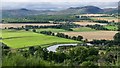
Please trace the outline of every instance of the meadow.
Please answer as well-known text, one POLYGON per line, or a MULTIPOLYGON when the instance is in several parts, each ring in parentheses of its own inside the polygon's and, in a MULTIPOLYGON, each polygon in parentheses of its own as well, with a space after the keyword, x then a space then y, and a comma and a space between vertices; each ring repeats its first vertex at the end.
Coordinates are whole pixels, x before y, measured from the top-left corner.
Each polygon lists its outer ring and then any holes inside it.
MULTIPOLYGON (((55 33, 62 32, 84 32, 89 31, 87 32, 92 31, 97 31, 94 29, 92 29, 88 27, 79 27, 77 28, 72 28, 73 31, 69 31, 62 29, 50 28, 46 28, 36 29, 37 32, 44 31, 50 31, 55 33)), ((31 31, 32 31, 32 30, 31 29, 31 31)))
POLYGON ((104 27, 110 30, 117 30, 118 28, 118 26, 111 25, 108 25, 104 26, 104 27))
POLYGON ((90 27, 82 27, 78 28, 72 28, 73 30, 73 32, 88 32, 93 31, 97 31, 97 30, 89 28, 90 27))
POLYGON ((43 31, 47 31, 58 32, 67 32, 67 30, 62 29, 50 28, 43 28, 39 29, 36 29, 37 32, 43 31))
POLYGON ((78 41, 76 41, 68 39, 60 38, 58 37, 45 35, 36 33, 30 31, 26 31, 22 30, 21 31, 11 30, 2 30, 2 38, 1 42, 2 42, 12 48, 20 48, 32 46, 37 46, 38 45, 42 47, 46 47, 51 45, 50 44, 65 43, 78 43, 78 41))

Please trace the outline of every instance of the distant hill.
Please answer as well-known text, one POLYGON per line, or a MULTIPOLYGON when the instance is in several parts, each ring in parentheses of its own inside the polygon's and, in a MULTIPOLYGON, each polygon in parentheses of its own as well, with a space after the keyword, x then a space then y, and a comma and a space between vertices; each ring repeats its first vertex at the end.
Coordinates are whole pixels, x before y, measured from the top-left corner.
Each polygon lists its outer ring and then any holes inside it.
POLYGON ((104 10, 104 13, 112 14, 113 13, 118 13, 118 8, 107 8, 102 10, 104 10))
POLYGON ((65 10, 63 10, 56 13, 61 14, 87 14, 85 13, 90 14, 94 14, 103 12, 104 11, 100 8, 95 6, 86 6, 82 7, 71 7, 65 10))
POLYGON ((85 13, 92 14, 96 13, 94 14, 99 13, 103 12, 104 11, 100 8, 95 6, 83 6, 85 7, 80 7, 72 8, 72 7, 68 9, 76 9, 81 13, 85 13))
POLYGON ((86 6, 82 7, 71 7, 65 10, 63 10, 56 13, 61 14, 92 14, 105 13, 109 14, 114 13, 118 13, 118 8, 110 8, 102 9, 98 7, 94 6, 86 6))
POLYGON ((102 9, 98 7, 94 6, 85 6, 83 7, 71 7, 67 9, 59 11, 44 10, 31 10, 24 8, 12 10, 2 10, 2 14, 3 18, 10 17, 20 17, 32 15, 38 15, 43 14, 54 15, 69 14, 87 14, 85 13, 89 14, 93 14, 104 13, 117 13, 118 11, 118 9, 116 8, 110 8, 102 9))
POLYGON ((47 14, 49 12, 50 13, 55 11, 47 10, 40 10, 42 11, 36 10, 30 10, 25 8, 21 8, 21 9, 7 10, 2 10, 2 16, 3 18, 10 17, 10 18, 13 17, 21 17, 25 16, 34 15, 47 14))

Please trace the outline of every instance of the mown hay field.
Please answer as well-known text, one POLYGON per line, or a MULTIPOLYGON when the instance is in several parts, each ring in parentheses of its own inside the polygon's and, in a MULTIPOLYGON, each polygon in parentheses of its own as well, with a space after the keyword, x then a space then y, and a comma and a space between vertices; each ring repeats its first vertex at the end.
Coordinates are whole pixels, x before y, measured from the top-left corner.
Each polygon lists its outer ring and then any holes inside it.
POLYGON ((112 17, 91 17, 91 19, 96 20, 105 20, 109 22, 112 22, 114 19, 114 22, 119 22, 118 18, 112 17))
POLYGON ((84 39, 89 39, 87 40, 92 41, 94 39, 100 40, 103 39, 109 40, 113 40, 114 35, 118 32, 116 31, 93 31, 91 32, 62 32, 64 33, 71 36, 76 36, 80 35, 84 37, 84 39))
POLYGON ((85 21, 81 21, 79 22, 73 22, 76 24, 84 26, 89 25, 96 25, 94 24, 103 25, 108 25, 106 24, 94 22, 85 21))
POLYGON ((9 23, 11 24, 8 23, 6 24, 0 24, 0 28, 3 28, 8 27, 6 28, 10 27, 14 27, 15 28, 24 26, 28 25, 39 26, 48 26, 57 25, 59 24, 45 24, 33 23, 25 24, 27 23, 19 23, 21 24, 17 23, 9 23))

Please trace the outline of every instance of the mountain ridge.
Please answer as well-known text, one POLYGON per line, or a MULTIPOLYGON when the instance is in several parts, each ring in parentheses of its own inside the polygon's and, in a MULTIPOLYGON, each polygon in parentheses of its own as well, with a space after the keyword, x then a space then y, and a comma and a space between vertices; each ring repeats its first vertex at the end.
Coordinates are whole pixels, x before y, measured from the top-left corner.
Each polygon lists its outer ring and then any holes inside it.
POLYGON ((2 14, 3 18, 6 17, 19 17, 33 15, 39 15, 44 14, 53 15, 68 14, 91 14, 106 13, 117 13, 118 11, 118 9, 114 8, 110 8, 102 9, 98 7, 94 6, 85 6, 81 7, 71 7, 64 10, 57 11, 47 10, 32 10, 25 8, 10 10, 2 10, 2 14))

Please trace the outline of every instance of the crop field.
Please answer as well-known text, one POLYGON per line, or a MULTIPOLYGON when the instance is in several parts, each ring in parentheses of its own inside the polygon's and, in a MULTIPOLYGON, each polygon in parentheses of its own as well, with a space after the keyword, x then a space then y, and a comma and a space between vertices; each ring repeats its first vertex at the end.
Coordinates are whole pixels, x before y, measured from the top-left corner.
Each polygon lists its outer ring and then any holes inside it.
POLYGON ((76 24, 84 26, 89 25, 93 25, 97 24, 102 25, 108 25, 106 24, 93 22, 83 21, 81 22, 73 22, 76 24))
POLYGON ((114 20, 116 22, 118 22, 118 18, 112 17, 91 17, 91 19, 96 20, 105 20, 110 22, 114 20))
POLYGON ((94 29, 92 29, 88 27, 82 27, 78 28, 73 28, 73 31, 76 32, 86 32, 93 31, 97 31, 94 29))
POLYGON ((84 37, 84 39, 89 39, 87 40, 92 41, 94 39, 100 40, 103 39, 109 40, 113 40, 113 36, 118 32, 116 31, 93 31, 91 32, 62 32, 64 33, 71 36, 76 36, 80 35, 84 37))
POLYGON ((31 32, 29 30, 29 32, 21 30, 22 31, 10 30, 2 30, 2 40, 0 40, 0 41, 9 46, 12 48, 21 48, 31 46, 41 45, 39 46, 44 47, 51 46, 48 44, 61 43, 76 43, 79 41, 76 41, 68 39, 61 38, 52 36, 45 35, 31 32))
POLYGON ((87 16, 92 17, 92 16, 96 17, 97 16, 110 16, 106 14, 82 14, 79 16, 87 16))
POLYGON ((13 24, 15 23, 12 23, 8 24, 0 24, 0 28, 11 27, 18 28, 16 27, 21 27, 26 25, 30 25, 37 26, 35 25, 40 26, 46 26, 55 25, 59 25, 57 24, 41 24, 37 23, 39 24, 35 23, 36 24, 32 23, 26 24, 27 23, 22 23, 18 24, 20 23, 17 23, 13 24))

